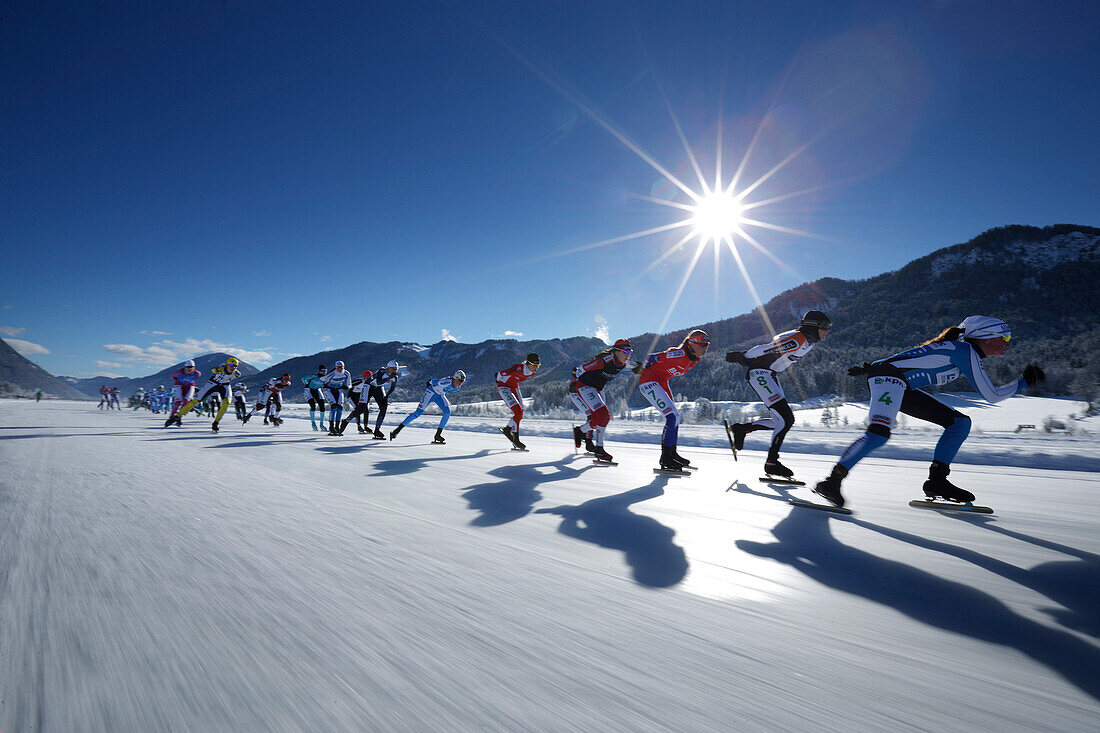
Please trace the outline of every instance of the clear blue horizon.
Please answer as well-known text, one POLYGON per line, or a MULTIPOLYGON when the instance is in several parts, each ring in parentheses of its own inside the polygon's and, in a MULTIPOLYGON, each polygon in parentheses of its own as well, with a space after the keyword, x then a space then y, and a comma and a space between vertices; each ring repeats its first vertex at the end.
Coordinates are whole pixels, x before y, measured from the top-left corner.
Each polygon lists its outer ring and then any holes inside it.
POLYGON ((1003 224, 1098 224, 1095 129, 1100 103, 1095 81, 1100 5, 1093 2, 950 2, 445 3, 199 2, 185 3, 14 3, 0 17, 0 76, 9 100, 0 125, 6 173, 0 205, 0 336, 50 373, 79 377, 145 375, 195 353, 229 350, 260 366, 365 340, 418 342, 636 334, 684 327, 748 312, 756 303, 728 245, 699 247, 687 228, 669 226, 688 217, 689 191, 731 184, 748 207, 734 246, 761 300, 818 277, 867 278, 1003 224))

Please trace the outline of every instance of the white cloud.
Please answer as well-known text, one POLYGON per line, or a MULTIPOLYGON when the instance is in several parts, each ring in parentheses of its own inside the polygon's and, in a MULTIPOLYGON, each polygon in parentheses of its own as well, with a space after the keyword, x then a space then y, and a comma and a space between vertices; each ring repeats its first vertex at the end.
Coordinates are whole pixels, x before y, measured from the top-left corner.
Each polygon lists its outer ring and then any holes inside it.
POLYGON ((155 336, 172 335, 172 332, 167 332, 156 330, 143 330, 136 333, 149 336, 155 336))
POLYGON ((457 342, 459 339, 451 334, 448 329, 441 329, 441 341, 448 341, 457 342))
POLYGON ((510 330, 506 330, 503 335, 506 337, 521 337, 524 335, 523 332, 514 331, 510 330))
POLYGON ((271 335, 269 331, 263 330, 258 331, 252 333, 254 337, 263 337, 271 335))
POLYGON ((333 341, 333 337, 329 335, 325 335, 320 338, 320 342, 323 343, 329 342, 333 341))
POLYGON ((126 367, 122 363, 97 360, 95 363, 97 367, 104 369, 109 368, 117 369, 126 367))
POLYGON ((603 315, 596 315, 595 320, 597 324, 597 327, 594 333, 595 337, 600 339, 606 344, 610 344, 610 334, 608 321, 603 315))
POLYGON ((125 378, 129 375, 125 375, 111 372, 102 372, 98 371, 94 372, 86 372, 88 371, 82 373, 87 377, 121 378, 125 378))
POLYGON ((39 354, 50 354, 51 352, 44 346, 24 340, 12 338, 4 338, 3 340, 17 352, 24 357, 39 354))
POLYGON ((0 326, 0 335, 10 337, 17 337, 22 335, 27 329, 23 327, 0 326))
POLYGON ((268 365, 274 362, 274 357, 269 350, 249 350, 240 348, 230 344, 225 344, 206 339, 189 338, 182 341, 162 340, 147 347, 141 347, 130 344, 106 344, 102 347, 107 351, 120 357, 123 362, 156 366, 169 366, 190 357, 213 352, 221 352, 228 353, 252 364, 268 365))

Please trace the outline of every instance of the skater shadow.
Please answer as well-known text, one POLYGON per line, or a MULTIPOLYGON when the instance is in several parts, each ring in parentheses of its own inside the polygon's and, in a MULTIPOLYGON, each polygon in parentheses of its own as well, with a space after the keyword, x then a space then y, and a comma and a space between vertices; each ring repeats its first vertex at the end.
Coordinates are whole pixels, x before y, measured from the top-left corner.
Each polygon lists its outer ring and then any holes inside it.
POLYGON ((435 457, 377 461, 372 466, 377 472, 369 476, 386 476, 401 475, 415 472, 423 468, 429 463, 457 460, 464 460, 484 457, 490 454, 490 449, 481 449, 475 453, 462 455, 450 455, 435 457))
POLYGON ((789 515, 772 529, 777 542, 763 543, 739 540, 735 544, 745 552, 786 564, 825 586, 889 607, 919 622, 953 633, 1016 650, 1061 675, 1064 679, 1095 699, 1100 699, 1100 650, 1070 633, 1050 628, 1018 615, 996 598, 982 591, 935 575, 904 563, 885 559, 838 542, 831 534, 829 521, 847 521, 876 531, 880 530, 859 520, 794 507, 789 515))
MULTIPOLYGON (((63 433, 16 435, 0 435, 0 440, 38 439, 57 438, 71 438, 76 437, 85 438, 108 437, 132 437, 141 434, 136 432, 116 432, 106 433, 89 432, 85 433, 63 433)), ((21 430, 24 428, 12 428, 21 430)))
POLYGON ((1014 539, 1075 558, 1071 560, 1046 562, 1029 569, 1025 569, 968 549, 905 532, 875 525, 861 520, 851 520, 857 525, 891 538, 958 558, 1035 591, 1062 607, 1041 609, 1055 621, 1066 628, 1095 637, 1100 638, 1100 556, 1092 553, 1002 528, 990 522, 991 518, 983 516, 979 521, 970 523, 1014 539))
POLYGON ((542 499, 542 495, 535 487, 543 483, 575 478, 591 466, 576 469, 566 466, 570 459, 564 458, 554 462, 502 466, 489 471, 487 475, 502 479, 501 481, 478 484, 469 488, 462 495, 468 502, 470 509, 481 512, 480 516, 474 518, 469 524, 480 527, 497 526, 517 520, 529 514, 536 503, 542 499), (550 475, 540 472, 540 468, 557 468, 557 472, 550 475))
POLYGON ((368 444, 351 444, 353 445, 337 446, 324 446, 316 448, 317 451, 335 455, 344 454, 352 454, 361 452, 365 450, 368 444))
POLYGON ((764 492, 751 488, 749 485, 737 480, 728 487, 726 491, 735 491, 739 493, 780 501, 786 503, 789 499, 793 498, 788 487, 783 485, 773 484, 768 484, 776 493, 764 492))
POLYGON ((656 588, 670 587, 682 581, 688 570, 687 558, 683 549, 673 543, 674 530, 649 517, 634 514, 629 509, 630 505, 663 495, 669 476, 659 476, 646 486, 615 495, 591 500, 578 505, 539 509, 536 513, 556 514, 563 518, 557 531, 569 537, 624 552, 626 562, 632 570, 634 580, 641 585, 656 588))

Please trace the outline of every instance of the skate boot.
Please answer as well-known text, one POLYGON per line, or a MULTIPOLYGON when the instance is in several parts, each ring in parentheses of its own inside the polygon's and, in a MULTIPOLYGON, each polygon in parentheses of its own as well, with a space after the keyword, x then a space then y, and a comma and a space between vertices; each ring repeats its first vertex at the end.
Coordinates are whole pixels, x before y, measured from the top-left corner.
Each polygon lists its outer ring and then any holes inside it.
POLYGON ((171 417, 167 418, 163 426, 165 428, 169 427, 175 423, 175 416, 169 416, 171 417))
POLYGON ((343 435, 349 423, 347 420, 342 420, 339 427, 338 432, 339 435, 343 435))
POLYGON ((442 428, 438 428, 432 441, 433 444, 445 444, 446 442, 442 435, 442 428))
POLYGON ((385 435, 379 429, 375 429, 372 438, 376 440, 385 440, 385 435))
POLYGON ((396 437, 404 427, 403 425, 399 424, 394 430, 390 432, 389 438, 392 442, 396 437))
POLYGON ((792 479, 794 475, 793 471, 782 464, 777 459, 769 459, 765 462, 764 469, 764 473, 770 476, 775 476, 788 479, 792 479))
POLYGON ((369 432, 368 430, 361 426, 357 426, 358 431, 360 434, 364 434, 369 432))
POLYGON ((813 491, 827 500, 835 506, 840 507, 844 506, 845 500, 840 491, 841 482, 847 476, 848 472, 842 465, 836 464, 827 478, 817 484, 813 491))
POLYGON ((219 421, 216 420, 212 422, 211 427, 212 432, 217 433, 219 432, 219 421))
POLYGON ((264 425, 268 425, 270 424, 270 420, 269 418, 265 416, 263 423, 264 425))
POLYGON ((584 441, 586 436, 580 429, 579 427, 573 426, 573 433, 575 448, 579 449, 584 441))
POLYGON ((245 415, 242 419, 242 424, 247 424, 247 423, 250 419, 252 415, 248 414, 249 415, 245 415))
POLYGON ((662 445, 661 455, 659 463, 660 470, 682 472, 682 465, 674 458, 674 447, 662 445))
POLYGON ((518 429, 511 434, 511 439, 516 448, 522 450, 526 450, 526 445, 520 441, 518 429))
POLYGON ((743 450, 745 439, 748 432, 748 424, 735 423, 730 426, 734 444, 734 448, 737 452, 743 450))
POLYGON ((515 446, 515 438, 509 425, 504 427, 500 429, 500 432, 515 446))
POLYGON ((272 418, 272 424, 277 427, 281 426, 283 423, 283 419, 281 418, 272 418))
POLYGON ((584 438, 585 451, 587 453, 596 454, 596 447, 591 439, 590 435, 585 435, 584 438))
POLYGON ((673 461, 678 464, 682 467, 687 467, 691 466, 690 461, 677 453, 676 446, 670 446, 670 454, 673 461))
POLYGON ((972 493, 950 483, 946 478, 950 471, 950 466, 934 460, 929 469, 929 479, 923 484, 923 490, 926 496, 930 499, 942 498, 951 501, 962 503, 970 503, 976 498, 972 493))
POLYGON ((594 450, 593 452, 594 456, 597 461, 609 463, 613 462, 613 456, 604 450, 603 446, 594 446, 594 450))

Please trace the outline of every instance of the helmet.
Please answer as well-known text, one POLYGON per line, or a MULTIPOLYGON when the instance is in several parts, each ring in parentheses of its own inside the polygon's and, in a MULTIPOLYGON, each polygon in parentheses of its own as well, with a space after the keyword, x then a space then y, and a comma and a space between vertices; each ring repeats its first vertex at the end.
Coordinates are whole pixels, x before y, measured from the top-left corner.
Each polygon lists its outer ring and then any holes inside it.
POLYGON ((373 377, 373 371, 369 370, 365 370, 363 373, 363 378, 365 379, 369 379, 373 377))
POLYGON ((537 366, 540 365, 540 356, 536 353, 529 353, 526 358, 526 363, 537 366))
POLYGON ((183 366, 186 367, 195 367, 195 362, 192 360, 188 360, 184 362, 183 366))
POLYGON ((291 377, 292 376, 288 373, 283 373, 282 377, 280 378, 286 379, 290 379, 291 377))
POLYGON ((227 358, 225 363, 228 365, 235 365, 233 366, 239 365, 239 360, 235 357, 231 356, 227 358))
POLYGON ((963 332, 963 338, 976 339, 1002 338, 1007 343, 1011 337, 1011 330, 1007 323, 999 319, 993 317, 977 315, 973 315, 964 319, 958 326, 963 332))
POLYGON ((344 362, 342 361, 337 361, 334 363, 334 367, 344 367, 344 362))
POLYGON ((392 360, 387 363, 387 368, 400 368, 400 366, 397 361, 393 360, 392 360))
POLYGON ((617 339, 612 347, 614 350, 618 350, 628 352, 632 351, 632 347, 631 342, 627 339, 617 339))
POLYGON ((454 374, 452 378, 453 380, 462 381, 466 381, 466 375, 463 370, 459 369, 454 374))
POLYGON ((805 313, 800 322, 800 326, 809 326, 824 330, 828 330, 832 328, 832 323, 828 316, 823 312, 819 310, 810 310, 805 313))

